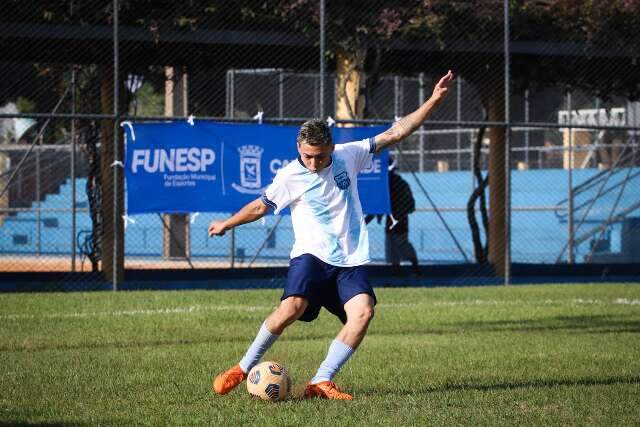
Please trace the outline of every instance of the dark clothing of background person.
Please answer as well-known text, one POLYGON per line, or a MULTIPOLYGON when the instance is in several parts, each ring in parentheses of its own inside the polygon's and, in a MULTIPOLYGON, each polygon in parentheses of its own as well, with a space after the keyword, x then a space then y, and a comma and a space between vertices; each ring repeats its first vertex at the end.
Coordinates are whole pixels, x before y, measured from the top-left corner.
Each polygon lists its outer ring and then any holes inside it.
MULTIPOLYGON (((417 267, 418 264, 416 252, 408 237, 409 227, 409 214, 415 211, 415 201, 409 185, 400 175, 396 174, 394 170, 390 170, 388 176, 391 207, 391 215, 387 215, 385 227, 385 253, 386 261, 393 265, 398 265, 404 260, 410 261, 413 267, 417 267)), ((367 215, 365 219, 367 224, 376 216, 379 223, 383 215, 367 215)))

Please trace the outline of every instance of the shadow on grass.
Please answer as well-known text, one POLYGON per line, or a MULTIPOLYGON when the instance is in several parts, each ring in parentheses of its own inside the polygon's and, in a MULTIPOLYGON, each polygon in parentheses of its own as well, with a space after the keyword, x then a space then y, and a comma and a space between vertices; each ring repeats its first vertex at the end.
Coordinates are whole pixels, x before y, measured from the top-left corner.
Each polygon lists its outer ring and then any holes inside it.
POLYGON ((370 388, 366 388, 361 391, 362 394, 372 396, 382 394, 413 394, 417 393, 422 394, 441 393, 467 391, 497 391, 519 389, 536 389, 560 387, 595 386, 603 386, 621 384, 626 384, 635 385, 640 384, 640 376, 614 376, 616 377, 598 378, 588 377, 584 378, 568 379, 535 379, 528 381, 517 381, 492 384, 476 384, 472 383, 450 384, 437 385, 433 386, 413 387, 410 389, 391 389, 387 390, 378 388, 374 389, 370 388))
POLYGON ((621 332, 630 332, 635 333, 640 332, 640 321, 637 316, 623 316, 619 315, 615 316, 599 315, 577 315, 575 316, 558 316, 541 319, 512 319, 506 320, 484 321, 479 322, 475 321, 458 322, 451 325, 457 328, 467 331, 486 331, 490 332, 511 331, 533 332, 538 331, 569 330, 577 332, 581 331, 594 332, 606 332, 610 333, 621 332), (626 320, 625 317, 632 317, 634 320, 626 320))
MULTIPOLYGON (((612 334, 613 333, 640 333, 640 321, 637 316, 575 315, 577 316, 560 316, 538 319, 515 319, 486 321, 482 320, 472 320, 447 324, 433 325, 417 322, 405 323, 400 326, 394 326, 394 330, 385 330, 384 324, 370 331, 368 336, 386 337, 413 335, 442 335, 466 333, 501 332, 559 332, 612 334)), ((81 343, 48 343, 14 347, 0 346, 0 352, 34 352, 56 350, 102 349, 116 349, 173 346, 179 345, 228 344, 235 344, 239 341, 237 337, 204 337, 189 339, 169 339, 125 341, 110 342, 106 341, 81 343)), ((322 339, 331 340, 339 330, 337 326, 335 330, 324 333, 313 333, 303 336, 284 336, 279 340, 295 342, 322 339)), ((253 337, 251 333, 242 339, 248 346, 253 337)))

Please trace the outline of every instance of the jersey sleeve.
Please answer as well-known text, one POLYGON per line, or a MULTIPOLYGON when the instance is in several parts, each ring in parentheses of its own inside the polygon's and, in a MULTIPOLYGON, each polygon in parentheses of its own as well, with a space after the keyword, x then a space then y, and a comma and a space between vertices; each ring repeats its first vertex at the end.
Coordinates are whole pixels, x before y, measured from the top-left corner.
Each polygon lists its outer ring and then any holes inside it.
POLYGON ((274 214, 279 214, 281 210, 288 206, 291 202, 291 194, 289 188, 287 188, 285 176, 279 171, 276 175, 273 181, 265 190, 261 198, 262 202, 266 205, 274 209, 274 214))
POLYGON ((354 168, 358 173, 364 169, 370 164, 376 149, 375 137, 371 137, 360 141, 350 142, 343 144, 343 148, 354 160, 354 168))

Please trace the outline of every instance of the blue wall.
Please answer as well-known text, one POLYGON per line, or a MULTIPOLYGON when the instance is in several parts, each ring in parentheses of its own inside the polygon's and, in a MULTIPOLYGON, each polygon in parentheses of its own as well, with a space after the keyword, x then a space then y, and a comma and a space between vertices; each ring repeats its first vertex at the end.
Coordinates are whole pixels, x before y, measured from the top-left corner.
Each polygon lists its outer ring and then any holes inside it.
MULTIPOLYGON (((568 183, 568 172, 561 169, 516 171, 512 172, 512 262, 533 263, 554 263, 562 253, 561 259, 566 259, 567 221, 565 212, 568 183)), ((464 263, 464 257, 443 224, 444 220, 469 260, 473 260, 473 247, 467 219, 466 204, 472 189, 471 173, 465 172, 401 174, 412 188, 418 211, 410 216, 410 237, 423 263, 464 263), (443 221, 433 211, 426 195, 417 183, 416 178, 420 180, 428 195, 440 211, 443 221)), ((69 254, 71 250, 71 216, 69 212, 43 212, 40 217, 40 239, 38 243, 37 216, 36 211, 27 211, 8 218, 0 229, 0 254, 17 254, 69 254)), ((640 201, 640 169, 619 169, 609 180, 575 196, 575 220, 577 237, 592 229, 611 214, 611 207, 617 204, 616 213, 640 201), (582 204, 597 195, 599 191, 606 194, 597 197, 597 202, 590 207, 582 204), (624 187, 622 183, 629 172, 633 177, 624 187)), ((137 215, 126 228, 126 256, 157 257, 162 253, 162 224, 158 215, 137 215)), ((215 257, 229 259, 231 235, 211 239, 207 237, 207 226, 212 219, 227 217, 225 213, 215 214, 201 214, 195 217, 191 226, 191 252, 194 257, 215 257)), ((250 260, 265 240, 271 228, 279 218, 271 215, 261 221, 236 228, 235 237, 238 261, 250 260)), ((293 239, 290 217, 284 216, 278 225, 272 244, 264 247, 257 262, 287 259, 293 239)), ((371 254, 375 261, 384 261, 384 224, 370 223, 371 254)), ((71 186, 67 181, 57 194, 48 194, 42 205, 43 209, 71 207, 71 186)), ((610 226, 608 243, 612 252, 619 252, 621 223, 610 226)), ((88 208, 84 179, 77 179, 76 184, 76 207, 88 208)), ((591 169, 580 169, 573 172, 574 187, 601 171, 591 169)), ((77 232, 91 230, 90 216, 86 211, 76 215, 77 232)), ((590 251, 589 240, 576 249, 576 260, 580 262, 590 251)), ((640 216, 640 211, 635 211, 631 216, 640 216)), ((476 217, 480 223, 480 215, 478 211, 476 217)))

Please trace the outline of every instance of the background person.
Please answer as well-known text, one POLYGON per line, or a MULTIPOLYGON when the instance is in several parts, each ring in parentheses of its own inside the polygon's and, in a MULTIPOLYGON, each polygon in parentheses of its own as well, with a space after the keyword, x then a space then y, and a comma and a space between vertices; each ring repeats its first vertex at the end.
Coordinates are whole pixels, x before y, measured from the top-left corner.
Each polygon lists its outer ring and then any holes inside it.
MULTIPOLYGON (((385 254, 386 262, 394 266, 399 266, 402 261, 409 261, 414 269, 414 273, 418 273, 418 261, 415 249, 409 239, 409 215, 415 211, 415 201, 410 186, 400 175, 396 173, 396 162, 391 158, 389 158, 389 171, 388 178, 391 209, 391 214, 386 216, 385 227, 385 254)), ((366 220, 367 224, 376 216, 379 223, 384 215, 367 215, 366 220)))

